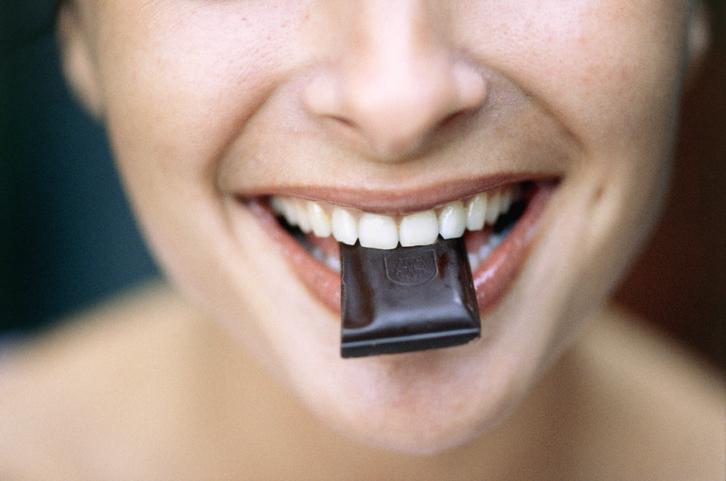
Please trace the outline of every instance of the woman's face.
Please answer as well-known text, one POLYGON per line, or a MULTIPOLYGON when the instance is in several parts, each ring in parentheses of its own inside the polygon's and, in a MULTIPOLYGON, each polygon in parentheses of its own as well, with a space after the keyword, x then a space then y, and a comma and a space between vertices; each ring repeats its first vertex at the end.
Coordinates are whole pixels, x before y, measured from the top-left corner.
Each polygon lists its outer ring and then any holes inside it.
MULTIPOLYGON (((692 4, 684 0, 360 1, 212 1, 82 0, 76 17, 67 9, 62 16, 67 72, 78 92, 105 122, 129 196, 155 254, 172 279, 272 369, 331 427, 368 442, 411 452, 432 452, 460 443, 500 420, 525 393, 572 336, 589 313, 602 304, 656 218, 666 185, 682 80, 693 54, 692 4), (344 205, 355 218, 366 212, 384 214, 397 223, 404 215, 461 200, 465 210, 477 192, 511 189, 529 187, 534 194, 523 217, 489 259, 474 268, 482 316, 482 338, 465 346, 408 354, 352 359, 340 358, 339 274, 282 230, 265 209, 270 195, 318 201, 326 209, 344 205)), ((322 242, 323 251, 335 254, 336 243, 322 242)))

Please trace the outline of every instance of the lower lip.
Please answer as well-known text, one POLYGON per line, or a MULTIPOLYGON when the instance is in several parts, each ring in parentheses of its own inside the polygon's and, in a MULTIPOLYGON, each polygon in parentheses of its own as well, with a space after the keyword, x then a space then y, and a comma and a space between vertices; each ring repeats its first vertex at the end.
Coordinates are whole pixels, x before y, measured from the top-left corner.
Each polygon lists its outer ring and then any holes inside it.
MULTIPOLYGON (((554 185, 540 182, 535 189, 524 213, 503 241, 482 263, 472 274, 480 312, 485 312, 495 306, 513 282, 525 261, 538 231, 539 221, 547 203, 554 190, 554 185)), ((295 272, 310 293, 339 317, 340 313, 340 274, 333 271, 312 256, 282 228, 268 205, 254 199, 247 203, 251 211, 258 219, 287 259, 295 272)))

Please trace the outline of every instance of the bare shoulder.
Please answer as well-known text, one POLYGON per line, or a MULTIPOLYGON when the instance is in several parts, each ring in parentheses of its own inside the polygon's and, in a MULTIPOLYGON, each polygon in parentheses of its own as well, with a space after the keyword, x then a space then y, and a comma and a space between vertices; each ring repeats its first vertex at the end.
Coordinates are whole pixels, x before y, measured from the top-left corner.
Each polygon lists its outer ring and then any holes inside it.
POLYGON ((634 479, 705 480, 726 479, 726 412, 724 380, 720 375, 672 340, 625 309, 610 306, 593 322, 581 338, 577 356, 584 367, 587 379, 581 380, 582 406, 581 418, 585 424, 579 431, 581 449, 588 452, 586 459, 601 460, 602 468, 614 479, 634 479))
POLYGON ((83 456, 87 466, 119 461, 111 459, 92 459, 99 446, 105 446, 107 452, 114 452, 112 442, 124 442, 130 424, 149 426, 142 436, 155 436, 154 428, 166 425, 162 406, 173 397, 175 386, 175 353, 188 337, 190 309, 171 289, 160 283, 152 283, 136 289, 64 322, 61 327, 34 340, 5 350, 0 357, 0 476, 4 479, 52 479, 53 473, 62 473, 75 479, 87 479, 87 473, 76 472, 79 456, 83 456), (146 416, 148 423, 139 422, 138 416, 146 416))
MULTIPOLYGON (((167 285, 160 282, 152 282, 134 288, 59 323, 59 327, 31 340, 7 347, 0 358, 0 372, 4 373, 0 381, 5 388, 14 385, 20 373, 27 379, 53 378, 54 367, 65 370, 82 367, 85 376, 93 374, 95 365, 101 367, 105 361, 114 361, 114 355, 121 351, 128 353, 129 347, 141 351, 168 335, 167 329, 189 315, 188 306, 167 285)), ((30 383, 22 383, 25 388, 30 383)))

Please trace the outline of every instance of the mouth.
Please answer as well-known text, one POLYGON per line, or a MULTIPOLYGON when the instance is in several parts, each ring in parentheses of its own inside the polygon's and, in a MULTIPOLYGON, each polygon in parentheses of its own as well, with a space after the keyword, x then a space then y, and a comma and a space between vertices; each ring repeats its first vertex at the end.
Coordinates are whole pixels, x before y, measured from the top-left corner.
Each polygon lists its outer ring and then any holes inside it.
POLYGON ((496 183, 482 181, 478 190, 475 183, 467 182, 463 189, 441 189, 423 203, 414 196, 391 196, 391 202, 385 202, 373 192, 344 196, 335 192, 315 190, 281 190, 251 197, 239 197, 263 226, 309 292, 321 303, 339 317, 341 308, 340 244, 352 245, 359 243, 364 247, 383 249, 433 244, 440 238, 448 239, 464 237, 479 309, 482 314, 494 307, 512 284, 525 261, 535 239, 542 213, 558 182, 554 177, 541 178, 496 179, 496 183), (356 198, 368 200, 364 202, 355 202, 356 198))

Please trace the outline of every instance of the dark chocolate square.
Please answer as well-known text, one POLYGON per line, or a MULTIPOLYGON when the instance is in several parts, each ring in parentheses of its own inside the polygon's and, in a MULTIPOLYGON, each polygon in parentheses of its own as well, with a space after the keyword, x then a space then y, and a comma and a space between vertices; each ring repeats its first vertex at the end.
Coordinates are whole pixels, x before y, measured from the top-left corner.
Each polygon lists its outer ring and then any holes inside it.
POLYGON ((355 357, 406 352, 445 347, 466 343, 480 335, 480 322, 475 292, 463 238, 446 240, 440 239, 433 245, 409 247, 384 250, 341 244, 342 334, 341 357, 355 357))

